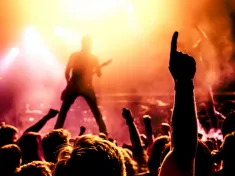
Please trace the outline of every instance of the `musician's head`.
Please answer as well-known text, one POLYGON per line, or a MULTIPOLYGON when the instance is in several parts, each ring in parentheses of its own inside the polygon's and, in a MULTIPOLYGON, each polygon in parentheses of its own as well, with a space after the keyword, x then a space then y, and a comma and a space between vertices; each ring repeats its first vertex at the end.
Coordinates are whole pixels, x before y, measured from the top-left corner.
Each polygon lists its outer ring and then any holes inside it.
POLYGON ((87 51, 91 50, 92 46, 92 40, 90 36, 86 35, 84 36, 83 37, 81 42, 82 48, 82 49, 87 51))

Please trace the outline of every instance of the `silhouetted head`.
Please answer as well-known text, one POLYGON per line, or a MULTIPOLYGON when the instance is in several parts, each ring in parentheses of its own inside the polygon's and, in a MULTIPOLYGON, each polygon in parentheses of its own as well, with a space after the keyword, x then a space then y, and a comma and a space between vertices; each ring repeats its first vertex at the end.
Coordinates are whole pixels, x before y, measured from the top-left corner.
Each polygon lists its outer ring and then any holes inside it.
POLYGON ((156 138, 152 145, 150 152, 148 163, 148 167, 151 173, 157 173, 158 169, 160 166, 160 164, 162 153, 165 149, 167 145, 168 143, 169 145, 170 139, 168 136, 161 136, 157 138, 156 138))
POLYGON ((46 162, 38 161, 34 161, 30 163, 24 165, 19 168, 16 174, 16 176, 52 176, 52 171, 54 167, 54 164, 46 162))
POLYGON ((4 125, 4 124, 0 126, 0 147, 1 147, 8 144, 12 144, 16 142, 18 137, 18 131, 16 127, 9 125, 4 125))
POLYGON ((84 36, 83 37, 81 42, 82 48, 82 50, 89 51, 91 50, 92 46, 92 40, 90 36, 86 35, 84 36))
POLYGON ((225 136, 225 138, 221 147, 222 149, 223 168, 226 170, 227 169, 229 169, 229 171, 233 171, 233 175, 235 171, 234 167, 235 163, 235 149, 234 151, 235 145, 235 132, 233 132, 225 136))
MULTIPOLYGON (((70 154, 70 157, 67 156, 66 167, 67 176, 79 175, 80 176, 94 175, 111 176, 126 176, 125 161, 123 155, 119 148, 112 143, 106 140, 104 140, 96 136, 90 135, 85 135, 78 138, 75 143, 74 147, 70 154)), ((70 151, 66 149, 68 153, 70 151)), ((63 152, 63 149, 60 151, 63 152)))
POLYGON ((18 144, 22 152, 22 162, 23 164, 27 164, 28 163, 36 160, 41 161, 44 159, 43 154, 42 148, 41 145, 41 137, 38 133, 30 132, 25 134, 19 139, 18 144))
POLYGON ((0 148, 0 175, 3 176, 9 176, 14 174, 16 170, 16 168, 20 166, 21 165, 21 161, 22 157, 20 148, 17 145, 13 144, 8 144, 10 145, 6 145, 0 148))
POLYGON ((46 135, 44 137, 42 141, 42 146, 44 154, 46 161, 55 163, 57 162, 57 158, 58 152, 62 146, 69 144, 70 137, 70 133, 66 130, 62 129, 57 129, 50 132, 46 135))

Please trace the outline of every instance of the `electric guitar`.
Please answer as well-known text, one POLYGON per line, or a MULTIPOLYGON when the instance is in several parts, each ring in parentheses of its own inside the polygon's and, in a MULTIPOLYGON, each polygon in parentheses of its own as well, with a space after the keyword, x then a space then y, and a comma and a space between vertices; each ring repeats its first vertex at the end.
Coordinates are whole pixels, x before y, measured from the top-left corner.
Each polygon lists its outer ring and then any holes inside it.
MULTIPOLYGON (((62 91, 61 98, 62 101, 63 99, 63 98, 65 95, 68 90, 69 92, 68 88, 72 86, 69 85, 71 84, 70 80, 67 84, 66 88, 62 91)), ((110 59, 104 62, 100 65, 99 66, 98 68, 100 69, 108 65, 112 62, 112 59, 110 59)), ((94 75, 96 72, 97 71, 93 71, 92 75, 94 75)))

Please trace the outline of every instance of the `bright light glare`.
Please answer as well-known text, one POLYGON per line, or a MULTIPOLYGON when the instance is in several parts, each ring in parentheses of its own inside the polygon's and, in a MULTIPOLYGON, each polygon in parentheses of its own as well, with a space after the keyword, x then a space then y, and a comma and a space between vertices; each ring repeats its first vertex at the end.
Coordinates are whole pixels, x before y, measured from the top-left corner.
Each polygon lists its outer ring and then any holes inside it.
POLYGON ((3 72, 5 72, 9 67, 18 55, 19 53, 19 48, 15 47, 13 47, 9 52, 3 59, 1 63, 0 71, 3 72))
POLYGON ((29 121, 33 122, 31 121, 34 121, 34 119, 35 118, 31 117, 30 116, 29 121))
POLYGON ((24 35, 24 45, 25 49, 28 54, 35 54, 41 52, 42 50, 43 45, 41 41, 39 33, 34 28, 30 26, 31 27, 27 27, 24 35))
POLYGON ((69 0, 71 1, 65 0, 63 4, 63 8, 64 6, 70 14, 75 18, 88 19, 96 19, 107 14, 109 12, 115 11, 119 5, 124 1, 122 0, 80 0, 69 0))
POLYGON ((66 28, 60 27, 56 27, 54 30, 54 31, 58 37, 59 36, 64 42, 73 42, 78 40, 76 34, 72 31, 66 28))
POLYGON ((6 57, 9 58, 15 58, 19 53, 19 48, 15 47, 13 47, 9 53, 10 54, 6 57))
POLYGON ((127 3, 126 6, 126 10, 128 14, 134 13, 133 12, 133 7, 131 3, 127 3))

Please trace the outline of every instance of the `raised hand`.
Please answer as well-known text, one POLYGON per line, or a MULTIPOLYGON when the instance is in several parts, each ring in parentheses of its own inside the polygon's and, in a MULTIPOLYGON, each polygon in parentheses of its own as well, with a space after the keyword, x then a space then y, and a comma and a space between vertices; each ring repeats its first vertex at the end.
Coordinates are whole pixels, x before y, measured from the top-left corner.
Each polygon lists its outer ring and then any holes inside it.
POLYGON ((81 126, 80 128, 80 132, 79 136, 83 135, 85 133, 86 129, 84 126, 81 126))
POLYGON ((196 70, 196 63, 193 57, 190 56, 181 52, 177 51, 177 46, 178 32, 175 32, 173 35, 171 43, 170 59, 169 64, 169 69, 172 76, 175 81, 180 80, 192 80, 194 77, 196 70))
POLYGON ((132 121, 133 121, 133 118, 130 110, 126 108, 123 108, 122 116, 127 120, 125 121, 129 121, 127 122, 132 121))
POLYGON ((149 124, 150 123, 151 125, 151 117, 149 115, 145 115, 144 114, 143 119, 144 124, 149 124))
POLYGON ((59 112, 59 111, 54 109, 50 109, 47 115, 51 118, 54 118, 59 112))

